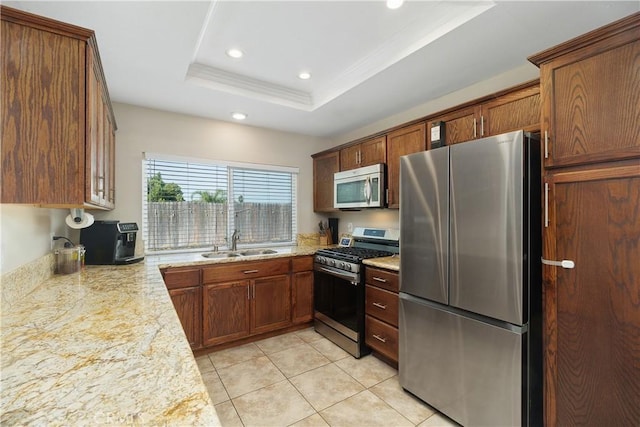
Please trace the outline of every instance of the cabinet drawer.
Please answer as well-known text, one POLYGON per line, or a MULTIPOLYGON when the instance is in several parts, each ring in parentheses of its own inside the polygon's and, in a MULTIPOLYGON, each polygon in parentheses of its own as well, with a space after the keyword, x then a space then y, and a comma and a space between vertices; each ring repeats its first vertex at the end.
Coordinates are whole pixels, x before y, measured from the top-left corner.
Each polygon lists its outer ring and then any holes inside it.
POLYGON ((365 319, 365 343, 374 350, 396 362, 398 361, 398 329, 393 327, 366 314, 365 319))
POLYGON ((399 292, 399 277, 398 273, 370 267, 365 267, 365 280, 367 284, 375 286, 389 290, 395 292, 399 292))
POLYGON ((290 258, 250 262, 237 262, 208 267, 203 268, 203 284, 211 283, 250 279, 258 277, 265 277, 274 275, 287 274, 290 268, 290 258))
POLYGON ((375 317, 394 326, 398 327, 398 294, 381 289, 366 284, 366 303, 365 313, 375 317))
POLYGON ((306 256, 300 257, 292 258, 292 272, 296 272, 307 271, 313 270, 313 265, 314 261, 313 256, 306 256))
POLYGON ((162 275, 167 289, 174 289, 197 286, 200 286, 200 268, 189 268, 187 269, 167 269, 162 271, 162 275))

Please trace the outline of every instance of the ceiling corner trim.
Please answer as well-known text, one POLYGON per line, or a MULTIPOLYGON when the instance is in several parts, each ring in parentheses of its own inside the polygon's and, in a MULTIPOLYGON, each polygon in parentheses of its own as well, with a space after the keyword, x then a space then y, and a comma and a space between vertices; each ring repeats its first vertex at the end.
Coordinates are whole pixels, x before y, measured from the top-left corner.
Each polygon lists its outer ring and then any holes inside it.
POLYGON ((186 80, 207 88, 233 94, 261 100, 306 111, 313 111, 315 108, 311 94, 280 85, 233 73, 217 68, 198 63, 193 63, 189 65, 185 79, 186 80))

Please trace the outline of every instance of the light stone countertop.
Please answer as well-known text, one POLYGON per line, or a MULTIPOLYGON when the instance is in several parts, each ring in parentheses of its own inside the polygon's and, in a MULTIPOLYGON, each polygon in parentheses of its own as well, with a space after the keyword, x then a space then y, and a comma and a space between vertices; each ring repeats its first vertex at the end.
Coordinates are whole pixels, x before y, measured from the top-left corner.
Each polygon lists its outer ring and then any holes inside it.
POLYGON ((29 294, 2 310, 1 408, 0 425, 220 425, 219 421, 155 261, 150 259, 141 263, 124 266, 88 266, 80 273, 54 276, 40 284, 29 294))
MULTIPOLYGON (((56 275, 38 285, 31 292, 3 305, 1 316, 1 363, 0 424, 5 425, 220 425, 219 421, 158 268, 237 262, 314 254, 322 246, 277 247, 277 254, 207 260, 199 253, 154 255, 137 264, 112 266, 86 266, 83 271, 69 275, 56 275)), ((385 261, 366 260, 368 265, 398 270, 397 256, 385 261)))
POLYGON ((390 270, 398 272, 399 271, 400 255, 394 255, 388 257, 372 258, 363 260, 363 263, 366 265, 390 270))

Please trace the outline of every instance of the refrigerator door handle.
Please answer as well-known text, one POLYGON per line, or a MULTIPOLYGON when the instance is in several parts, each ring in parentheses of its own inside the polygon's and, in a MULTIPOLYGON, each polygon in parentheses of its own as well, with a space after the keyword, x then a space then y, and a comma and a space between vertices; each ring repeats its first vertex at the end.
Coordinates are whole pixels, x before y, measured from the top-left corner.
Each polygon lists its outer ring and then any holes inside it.
POLYGON ((571 260, 565 260, 559 261, 549 260, 542 258, 541 259, 542 264, 553 266, 559 266, 566 269, 573 269, 575 266, 575 262, 571 260))

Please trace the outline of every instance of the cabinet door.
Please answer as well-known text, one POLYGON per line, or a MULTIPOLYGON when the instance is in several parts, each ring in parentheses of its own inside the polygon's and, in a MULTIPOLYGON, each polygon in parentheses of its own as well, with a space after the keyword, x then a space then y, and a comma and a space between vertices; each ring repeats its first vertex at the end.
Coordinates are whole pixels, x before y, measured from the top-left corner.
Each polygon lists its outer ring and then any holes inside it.
MULTIPOLYGON (((446 145, 450 145, 475 139, 481 136, 482 127, 480 121, 481 114, 480 113, 481 108, 479 104, 470 107, 466 107, 429 120, 429 127, 432 122, 445 122, 445 139, 446 145)), ((429 131, 429 147, 431 143, 429 131)))
POLYGON ((337 210, 334 207, 334 190, 333 185, 335 172, 339 172, 340 168, 340 155, 339 151, 334 151, 314 158, 313 163, 314 187, 314 192, 313 196, 315 212, 332 212, 337 210))
POLYGON ((203 316, 204 328, 203 343, 205 347, 248 336, 250 332, 250 318, 251 314, 250 299, 250 281, 245 281, 207 285, 203 287, 203 316))
POLYGON ((562 166, 628 158, 640 155, 640 41, 638 37, 639 27, 632 30, 541 65, 541 88, 543 93, 542 110, 543 131, 548 133, 548 157, 545 161, 545 166, 562 166), (614 43, 620 46, 604 51, 614 43))
POLYGON ((75 205, 84 201, 84 143, 85 43, 79 39, 5 20, 13 18, 20 20, 24 18, 23 13, 6 8, 2 10, 1 34, 2 44, 0 66, 2 87, 0 112, 2 119, 1 131, 2 175, 0 190, 0 203, 12 203, 75 205))
POLYGON ((201 305, 202 298, 201 296, 202 288, 198 286, 178 289, 173 289, 169 291, 170 296, 187 338, 192 349, 201 348, 201 312, 202 314, 201 305))
POLYGON ((254 334, 265 332, 288 326, 291 322, 291 292, 290 279, 288 275, 275 276, 255 279, 252 285, 252 313, 251 332, 254 334))
POLYGON ((382 163, 386 163, 386 135, 366 141, 360 144, 360 159, 359 166, 362 167, 382 163))
POLYGON ((354 169, 360 166, 359 161, 361 148, 360 144, 356 144, 358 145, 354 145, 340 149, 340 170, 343 171, 354 169))
POLYGON ((292 292, 293 310, 293 323, 301 323, 313 320, 313 271, 304 271, 293 274, 292 292))
POLYGON ((103 134, 103 110, 101 90, 98 74, 94 61, 94 55, 91 49, 88 49, 87 89, 88 88, 86 96, 87 100, 86 134, 85 189, 85 200, 95 205, 99 205, 101 201, 101 195, 99 191, 99 185, 100 169, 102 168, 103 134))
POLYGON ((399 208, 400 194, 399 194, 400 160, 401 156, 426 150, 426 127, 425 123, 420 123, 405 127, 392 132, 387 135, 387 160, 388 208, 399 208))
POLYGON ((533 132, 540 130, 541 117, 540 114, 540 92, 539 83, 534 86, 501 96, 493 101, 482 104, 481 111, 484 136, 491 136, 518 130, 523 130, 533 132))
POLYGON ((549 225, 544 230, 544 258, 552 260, 571 260, 576 263, 573 269, 544 265, 544 307, 545 425, 640 425, 640 362, 638 350, 640 345, 640 166, 637 161, 629 161, 624 164, 601 166, 592 170, 552 173, 544 179, 549 185, 549 225))

